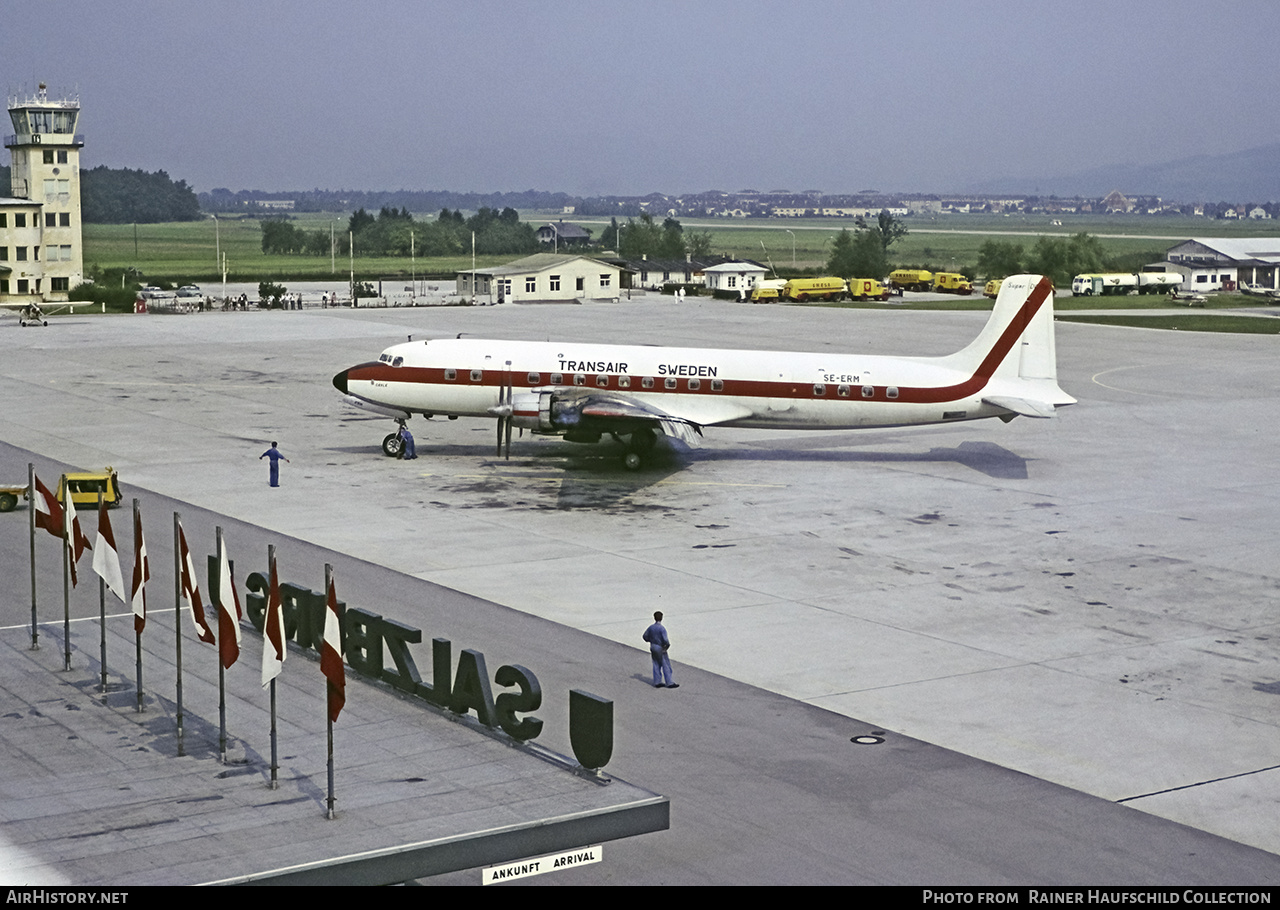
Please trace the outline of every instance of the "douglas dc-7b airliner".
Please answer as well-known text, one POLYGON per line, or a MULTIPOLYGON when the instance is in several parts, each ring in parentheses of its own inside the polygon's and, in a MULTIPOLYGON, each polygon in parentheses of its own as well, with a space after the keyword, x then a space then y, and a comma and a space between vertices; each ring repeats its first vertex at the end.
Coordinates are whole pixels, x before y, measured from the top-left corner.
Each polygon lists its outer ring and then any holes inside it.
MULTIPOLYGON (((624 443, 626 467, 638 468, 660 432, 688 442, 706 426, 830 430, 946 423, 984 418, 1049 417, 1076 400, 1059 389, 1056 376, 1052 283, 1043 276, 1021 275, 1004 280, 988 322, 975 340, 959 352, 944 357, 901 357, 466 339, 411 341, 387 348, 376 361, 356 365, 333 376, 333 385, 357 408, 404 422, 413 414, 497 418, 498 454, 509 453, 513 425, 576 442, 598 442, 605 433, 624 443)), ((385 454, 399 455, 400 438, 393 432, 382 442, 385 454)))

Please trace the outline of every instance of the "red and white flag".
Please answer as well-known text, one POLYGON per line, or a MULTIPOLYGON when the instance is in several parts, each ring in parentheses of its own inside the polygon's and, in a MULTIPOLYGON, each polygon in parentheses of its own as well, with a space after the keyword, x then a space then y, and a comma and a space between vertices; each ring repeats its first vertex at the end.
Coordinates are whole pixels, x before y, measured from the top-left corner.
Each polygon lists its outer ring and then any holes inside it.
POLYGON ((345 703, 345 678, 341 645, 340 622, 335 588, 331 577, 328 586, 324 632, 321 650, 321 669, 327 681, 327 699, 328 715, 331 722, 336 720, 345 703))
POLYGON ((181 571, 180 587, 183 601, 196 628, 197 635, 202 642, 214 644, 216 640, 214 634, 207 621, 200 597, 195 569, 182 527, 179 522, 179 540, 181 571))
POLYGON ((63 525, 64 523, 63 510, 55 495, 51 492, 35 476, 35 492, 32 500, 35 510, 35 522, 36 526, 44 529, 57 538, 62 539, 64 535, 63 525))
POLYGON ((99 504, 98 517, 98 530, 92 565, 94 572, 99 575, 109 590, 123 602, 125 601, 124 586, 119 559, 105 501, 99 504))
POLYGON ((93 549, 81 529, 71 493, 67 490, 64 514, 65 534, 71 548, 69 568, 72 586, 76 586, 78 582, 77 575, 77 564, 86 549, 93 549))
POLYGON ((268 600, 266 614, 264 619, 263 640, 262 687, 267 687, 271 680, 280 675, 287 652, 284 640, 283 615, 276 564, 273 558, 271 563, 268 600))
POLYGON ((135 618, 134 626, 136 633, 141 634, 145 626, 146 616, 145 585, 150 579, 149 565, 141 522, 140 513, 135 508, 134 519, 134 564, 132 576, 131 605, 135 618))
POLYGON ((235 663, 239 656, 241 610, 231 573, 230 563, 224 540, 220 540, 218 558, 219 582, 218 598, 219 648, 223 669, 228 669, 235 663))

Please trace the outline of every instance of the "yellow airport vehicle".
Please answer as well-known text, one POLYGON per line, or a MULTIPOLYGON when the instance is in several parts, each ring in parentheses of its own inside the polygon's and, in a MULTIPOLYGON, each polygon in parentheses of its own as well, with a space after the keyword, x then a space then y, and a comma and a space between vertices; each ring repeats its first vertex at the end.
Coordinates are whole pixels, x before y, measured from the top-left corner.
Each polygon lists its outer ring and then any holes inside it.
POLYGON ((57 491, 59 502, 63 501, 63 487, 70 489, 73 502, 78 506, 97 506, 100 491, 103 499, 109 507, 118 506, 122 498, 119 486, 117 474, 111 466, 107 466, 103 471, 67 473, 63 475, 57 491))
POLYGON ((753 289, 750 296, 751 302, 771 302, 780 299, 786 282, 779 279, 763 279, 753 289))
POLYGON ((833 277, 793 279, 787 281, 782 291, 782 296, 788 300, 799 301, 806 301, 811 299, 834 300, 842 299, 846 291, 845 283, 842 279, 833 277))
POLYGON ((984 296, 995 299, 998 295, 1003 279, 992 279, 986 283, 984 291, 984 296))
POLYGON ((934 286, 934 274, 927 270, 899 269, 890 273, 889 280, 891 288, 915 291, 931 291, 934 286))
POLYGON ((933 289, 937 292, 950 293, 966 296, 971 295, 973 291, 972 283, 964 276, 958 273, 944 273, 935 273, 933 289))
POLYGON ((878 280, 865 278, 851 278, 848 282, 848 292, 851 298, 863 300, 868 299, 878 299, 886 302, 890 297, 890 290, 878 280))
POLYGON ((10 485, 0 485, 0 512, 8 512, 12 511, 16 508, 19 498, 24 499, 28 499, 28 487, 25 485, 18 486, 10 485))

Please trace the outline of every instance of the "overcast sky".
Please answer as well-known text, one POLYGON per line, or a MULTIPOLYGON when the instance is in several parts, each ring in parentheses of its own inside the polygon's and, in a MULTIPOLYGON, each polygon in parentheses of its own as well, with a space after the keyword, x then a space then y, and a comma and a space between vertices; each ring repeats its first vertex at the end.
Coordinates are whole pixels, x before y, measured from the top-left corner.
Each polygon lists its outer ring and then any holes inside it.
POLYGON ((0 80, 8 95, 47 82, 52 93, 79 92, 84 164, 166 171, 197 189, 535 190, 595 195, 740 189, 954 191, 994 177, 1058 175, 1116 163, 1156 163, 1193 155, 1224 153, 1280 141, 1280 4, 1272 0, 1006 0, 789 2, 489 2, 478 0, 247 2, 115 2, 0 0, 5 45, 0 80))

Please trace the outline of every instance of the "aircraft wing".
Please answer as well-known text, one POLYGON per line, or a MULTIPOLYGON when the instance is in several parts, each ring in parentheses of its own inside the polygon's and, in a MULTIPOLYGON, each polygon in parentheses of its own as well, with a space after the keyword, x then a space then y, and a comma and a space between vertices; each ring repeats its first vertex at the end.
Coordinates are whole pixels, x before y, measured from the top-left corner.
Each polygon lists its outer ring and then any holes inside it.
POLYGON ((584 419, 597 424, 618 424, 620 429, 638 422, 654 425, 667 435, 692 444, 695 434, 700 434, 701 427, 741 419, 751 415, 751 410, 745 406, 712 398, 702 399, 692 396, 684 396, 663 408, 624 393, 598 393, 586 392, 571 405, 584 419))

